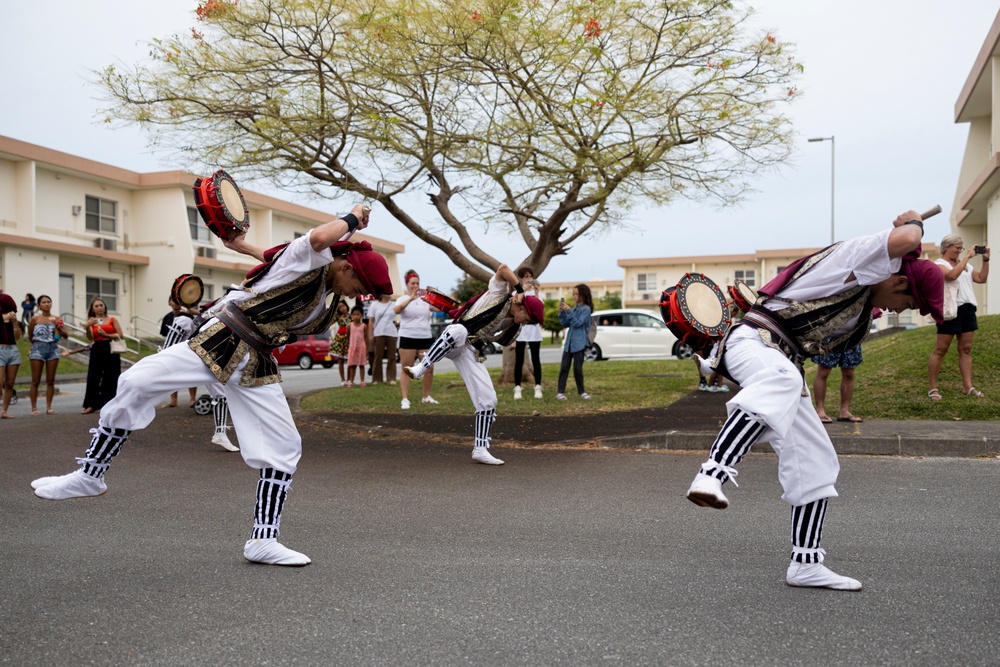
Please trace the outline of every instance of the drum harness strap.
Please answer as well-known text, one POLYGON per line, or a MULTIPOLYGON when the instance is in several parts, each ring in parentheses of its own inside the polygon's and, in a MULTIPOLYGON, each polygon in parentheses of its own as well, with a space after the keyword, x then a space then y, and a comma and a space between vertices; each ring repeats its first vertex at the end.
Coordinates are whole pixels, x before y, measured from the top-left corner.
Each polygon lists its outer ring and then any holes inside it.
POLYGON ((231 303, 228 303, 214 315, 240 339, 259 352, 269 355, 276 346, 270 344, 267 340, 250 320, 243 311, 231 303))

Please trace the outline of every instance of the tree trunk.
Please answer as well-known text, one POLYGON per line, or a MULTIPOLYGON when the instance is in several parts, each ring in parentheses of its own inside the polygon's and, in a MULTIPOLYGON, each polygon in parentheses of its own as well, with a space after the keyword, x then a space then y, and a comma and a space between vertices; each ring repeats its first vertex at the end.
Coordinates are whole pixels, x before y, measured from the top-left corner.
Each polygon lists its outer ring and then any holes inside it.
MULTIPOLYGON (((513 344, 503 348, 502 353, 502 369, 498 381, 498 385, 504 385, 513 384, 514 380, 515 346, 513 344)), ((535 384, 529 351, 526 346, 522 371, 522 387, 533 387, 535 384)))

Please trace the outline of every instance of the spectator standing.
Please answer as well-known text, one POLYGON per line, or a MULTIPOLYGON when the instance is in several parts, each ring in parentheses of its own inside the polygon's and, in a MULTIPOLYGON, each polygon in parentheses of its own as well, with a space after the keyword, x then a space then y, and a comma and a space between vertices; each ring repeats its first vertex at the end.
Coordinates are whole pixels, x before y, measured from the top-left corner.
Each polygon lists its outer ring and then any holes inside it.
POLYGON ((972 285, 986 283, 989 272, 990 248, 981 246, 983 253, 977 253, 975 247, 964 253, 964 243, 962 237, 957 235, 947 235, 942 241, 940 247, 942 257, 936 261, 945 277, 945 312, 949 315, 949 301, 953 300, 956 306, 955 314, 938 325, 935 347, 929 358, 929 399, 940 402, 942 396, 937 386, 941 365, 954 337, 957 336, 958 364, 962 379, 962 394, 982 399, 985 395, 972 384, 972 350, 974 333, 978 328, 977 313, 977 303, 972 285), (977 254, 982 254, 982 264, 980 270, 974 270, 969 261, 977 254))
POLYGON ((395 323, 395 314, 390 295, 382 295, 378 301, 372 302, 369 308, 369 323, 374 350, 373 361, 373 385, 385 381, 392 385, 396 385, 396 352, 398 335, 395 323), (385 374, 383 375, 382 362, 384 358, 386 362, 385 374))
POLYGON ((347 303, 341 299, 337 305, 337 309, 336 314, 333 319, 333 325, 334 334, 331 346, 331 353, 337 356, 338 368, 340 376, 341 384, 346 384, 347 378, 346 368, 349 349, 349 341, 348 328, 350 324, 350 312, 347 303))
POLYGON ((13 298, 0 291, 0 371, 3 388, 1 419, 13 419, 7 412, 13 397, 13 388, 21 361, 20 355, 16 342, 21 336, 21 330, 17 315, 17 305, 13 298))
POLYGON ((120 354, 111 351, 111 340, 122 340, 124 336, 122 327, 118 319, 108 314, 106 304, 101 298, 95 298, 91 301, 88 311, 88 319, 84 324, 87 339, 92 341, 87 377, 86 393, 84 398, 82 414, 88 414, 100 410, 117 395, 118 380, 121 373, 121 361, 120 354))
POLYGON ((39 295, 37 303, 40 312, 32 317, 28 326, 28 338, 32 345, 29 355, 29 361, 31 365, 32 377, 29 395, 33 417, 40 415, 37 406, 38 391, 43 367, 46 373, 46 414, 57 414, 52 407, 55 377, 60 357, 58 346, 58 340, 66 335, 63 325, 63 320, 51 314, 52 300, 48 295, 39 295))
POLYGON ((355 371, 360 369, 359 383, 362 387, 366 386, 364 378, 365 366, 367 359, 367 328, 363 322, 363 311, 361 307, 356 305, 351 312, 351 322, 349 326, 348 379, 347 386, 354 386, 355 371))
MULTIPOLYGON (((534 382, 534 398, 543 399, 540 353, 540 347, 542 339, 541 325, 537 323, 529 323, 523 325, 515 343, 514 387, 514 399, 519 401, 522 397, 522 389, 521 384, 526 346, 530 352, 534 382)), ((530 267, 524 266, 519 269, 517 274, 526 296, 539 297, 540 284, 534 279, 534 272, 530 267)))
MULTIPOLYGON (((420 281, 418 274, 411 269, 405 275, 406 293, 395 302, 394 313, 400 316, 399 335, 399 352, 401 365, 405 367, 415 365, 418 360, 422 359, 434 341, 431 331, 431 306, 421 298, 420 281)), ((435 404, 439 403, 430 394, 433 378, 433 365, 421 377, 424 404, 435 404)), ((401 410, 410 409, 408 394, 411 379, 404 373, 400 376, 401 400, 401 410)))
POLYGON ((855 416, 849 411, 855 385, 855 370, 862 362, 861 343, 844 351, 812 356, 811 360, 818 365, 818 371, 813 383, 813 391, 816 410, 821 422, 825 424, 835 421, 825 412, 825 403, 828 379, 833 369, 839 366, 841 370, 840 401, 838 421, 845 422, 863 422, 862 418, 855 416))
POLYGON ((584 284, 579 284, 573 288, 574 307, 569 307, 562 299, 559 305, 560 311, 558 317, 560 322, 567 330, 559 374, 557 400, 566 400, 565 391, 570 366, 572 363, 576 387, 580 398, 587 400, 591 398, 585 391, 583 370, 584 352, 589 343, 588 334, 591 324, 591 317, 594 307, 590 288, 584 284))
POLYGON ((22 329, 26 329, 32 317, 34 316, 37 305, 35 297, 31 293, 27 293, 25 299, 21 304, 22 310, 22 314, 21 319, 22 329))

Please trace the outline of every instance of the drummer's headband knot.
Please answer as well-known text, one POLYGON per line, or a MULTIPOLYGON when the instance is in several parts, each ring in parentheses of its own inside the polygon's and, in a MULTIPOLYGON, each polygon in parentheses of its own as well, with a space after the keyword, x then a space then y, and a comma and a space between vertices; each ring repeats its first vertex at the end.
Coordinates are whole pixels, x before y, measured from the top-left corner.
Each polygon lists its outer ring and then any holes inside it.
POLYGON ((334 257, 343 257, 352 267, 368 294, 378 297, 384 294, 391 294, 393 290, 386 261, 380 254, 374 251, 370 243, 366 241, 353 243, 344 241, 336 243, 331 246, 331 251, 334 257))

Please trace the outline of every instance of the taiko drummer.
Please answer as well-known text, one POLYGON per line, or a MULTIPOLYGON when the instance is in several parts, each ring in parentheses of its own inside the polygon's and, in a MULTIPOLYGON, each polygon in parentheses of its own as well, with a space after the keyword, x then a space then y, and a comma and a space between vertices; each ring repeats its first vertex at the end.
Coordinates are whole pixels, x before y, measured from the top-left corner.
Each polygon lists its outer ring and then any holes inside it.
POLYGON ((686 496, 697 505, 723 509, 729 505, 721 485, 736 478, 736 467, 757 440, 768 441, 778 456, 778 475, 783 491, 782 499, 791 506, 791 561, 786 572, 786 584, 799 587, 819 587, 853 591, 861 589, 861 581, 832 572, 825 565, 821 538, 829 500, 837 496, 838 458, 828 434, 812 405, 802 372, 802 361, 810 355, 841 351, 860 343, 869 331, 874 307, 897 312, 912 308, 942 321, 943 275, 931 261, 918 259, 923 227, 922 216, 910 210, 895 219, 891 230, 838 243, 791 264, 760 290, 760 297, 740 323, 731 328, 713 362, 713 368, 743 387, 727 404, 728 417, 686 496))

